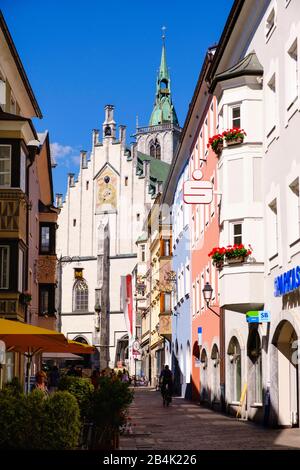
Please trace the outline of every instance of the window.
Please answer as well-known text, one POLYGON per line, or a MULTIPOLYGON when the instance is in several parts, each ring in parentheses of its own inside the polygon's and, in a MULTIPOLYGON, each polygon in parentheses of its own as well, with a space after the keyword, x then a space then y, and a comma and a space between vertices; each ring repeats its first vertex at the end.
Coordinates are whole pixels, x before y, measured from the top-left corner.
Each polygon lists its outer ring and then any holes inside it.
POLYGON ((9 246, 0 246, 0 289, 8 289, 9 287, 9 246))
POLYGON ((252 330, 249 334, 249 338, 247 347, 248 351, 248 356, 250 360, 250 366, 251 370, 250 373, 250 377, 252 377, 253 383, 249 385, 252 389, 252 398, 255 403, 262 403, 262 362, 261 343, 259 335, 257 330, 252 330))
POLYGON ((150 156, 152 157, 160 160, 161 156, 161 148, 159 143, 157 139, 155 141, 151 141, 150 144, 150 156))
POLYGON ((85 280, 84 279, 80 279, 75 281, 73 289, 73 311, 75 312, 79 312, 88 311, 88 286, 85 280))
POLYGON ((11 146, 9 145, 0 145, 0 186, 4 186, 9 187, 11 186, 11 146))
POLYGON ((55 314, 55 286, 52 284, 40 284, 39 287, 39 314, 43 316, 49 316, 55 314))
POLYGON ((164 256, 170 256, 170 240, 165 240, 167 239, 163 240, 164 248, 164 256))
POLYGON ((21 149, 20 158, 20 186, 21 190, 25 193, 26 189, 26 156, 23 150, 24 149, 21 149))
POLYGON ((171 293, 167 292, 165 292, 164 295, 164 312, 170 312, 171 310, 171 293))
POLYGON ((136 216, 137 221, 140 221, 140 213, 137 213, 136 216))
POLYGON ((286 81, 287 85, 287 111, 291 108, 296 99, 298 95, 298 59, 297 44, 297 40, 295 40, 290 48, 289 48, 287 56, 287 70, 288 80, 286 81))
POLYGON ((266 113, 267 121, 266 126, 267 138, 269 138, 272 134, 275 129, 276 125, 276 79, 275 72, 267 84, 266 93, 266 108, 267 112, 266 113))
POLYGON ((196 315, 196 294, 195 283, 193 283, 192 286, 192 307, 193 317, 197 316, 196 315))
POLYGON ((49 223, 50 224, 46 224, 42 223, 44 224, 40 224, 40 254, 55 254, 55 224, 49 223))
POLYGON ((240 105, 236 106, 233 106, 231 109, 231 121, 233 129, 235 127, 240 128, 241 126, 241 109, 240 105))
POLYGON ((12 114, 16 114, 16 101, 12 94, 11 93, 10 102, 10 113, 12 114))
POLYGON ((196 281, 196 310, 197 314, 200 313, 200 278, 198 277, 196 281))
POLYGON ((19 248, 18 270, 18 290, 19 292, 23 292, 23 288, 24 284, 23 280, 24 278, 24 254, 23 250, 19 248))
POLYGON ((237 223, 233 224, 233 244, 241 244, 242 242, 242 223, 237 223))
POLYGON ((276 26, 275 21, 275 9, 273 8, 270 12, 267 18, 265 28, 265 35, 267 40, 269 39, 276 26))
POLYGON ((86 190, 90 189, 89 188, 89 181, 86 181, 86 190))
POLYGON ((231 390, 231 400, 235 402, 240 402, 241 392, 242 375, 241 364, 241 349, 238 341, 236 337, 233 337, 230 342, 228 349, 229 365, 229 374, 231 390))
MULTIPOLYGON (((210 216, 213 217, 215 213, 215 196, 213 193, 212 200, 212 201, 210 205, 210 216)), ((214 178, 212 178, 211 181, 213 188, 213 192, 214 190, 214 178)))
POLYGON ((141 245, 141 261, 144 262, 145 262, 146 258, 145 260, 145 245, 141 245))
POLYGON ((128 186, 128 176, 126 176, 125 179, 125 186, 128 186))
POLYGON ((299 176, 289 185, 288 194, 288 218, 289 222, 288 226, 289 234, 289 243, 292 244, 298 240, 300 236, 300 209, 299 186, 299 176))
POLYGON ((269 204, 268 209, 269 207, 268 214, 268 231, 269 235, 268 238, 269 258, 270 260, 275 256, 278 254, 278 231, 277 208, 277 200, 275 199, 269 204))
POLYGON ((208 121, 206 117, 205 121, 204 130, 204 142, 205 148, 206 148, 208 141, 208 121))
POLYGON ((190 294, 190 268, 188 263, 185 267, 185 280, 186 290, 186 294, 190 294))

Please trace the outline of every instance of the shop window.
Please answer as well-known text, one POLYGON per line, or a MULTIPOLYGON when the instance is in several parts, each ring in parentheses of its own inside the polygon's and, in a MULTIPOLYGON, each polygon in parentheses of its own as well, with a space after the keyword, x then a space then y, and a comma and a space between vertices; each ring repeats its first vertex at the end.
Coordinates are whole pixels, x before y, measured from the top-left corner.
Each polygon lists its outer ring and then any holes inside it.
POLYGON ((88 290, 88 286, 85 280, 83 279, 79 279, 75 281, 73 288, 73 312, 87 312, 88 310, 88 296, 89 292, 88 290))
POLYGON ((228 349, 229 367, 229 371, 231 391, 231 400, 234 402, 238 402, 240 401, 242 386, 241 388, 242 383, 242 379, 241 356, 241 349, 238 341, 236 337, 233 337, 230 342, 228 349))

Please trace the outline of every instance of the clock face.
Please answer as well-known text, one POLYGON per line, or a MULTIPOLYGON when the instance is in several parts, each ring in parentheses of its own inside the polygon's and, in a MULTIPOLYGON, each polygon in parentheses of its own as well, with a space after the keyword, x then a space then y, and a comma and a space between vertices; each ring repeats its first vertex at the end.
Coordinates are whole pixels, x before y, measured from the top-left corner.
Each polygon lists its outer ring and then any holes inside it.
POLYGON ((104 210, 116 208, 117 204, 117 177, 113 171, 109 168, 106 168, 101 175, 97 178, 97 193, 96 204, 97 208, 104 210))

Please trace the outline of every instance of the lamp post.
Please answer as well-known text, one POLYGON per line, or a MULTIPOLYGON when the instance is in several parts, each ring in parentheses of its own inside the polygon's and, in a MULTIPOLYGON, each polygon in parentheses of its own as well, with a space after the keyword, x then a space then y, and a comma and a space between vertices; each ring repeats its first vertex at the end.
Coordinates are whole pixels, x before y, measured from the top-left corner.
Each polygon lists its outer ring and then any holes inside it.
POLYGON ((204 299, 206 303, 207 308, 220 318, 220 314, 213 310, 209 305, 212 297, 213 289, 209 282, 206 282, 206 283, 202 291, 204 299))

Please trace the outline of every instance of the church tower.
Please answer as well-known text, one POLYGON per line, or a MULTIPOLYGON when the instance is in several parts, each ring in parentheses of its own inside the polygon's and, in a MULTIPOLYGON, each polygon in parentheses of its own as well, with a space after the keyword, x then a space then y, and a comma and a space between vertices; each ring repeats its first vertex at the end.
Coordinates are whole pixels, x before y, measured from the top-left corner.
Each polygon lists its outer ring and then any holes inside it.
POLYGON ((136 133, 137 147, 137 151, 146 154, 170 164, 174 155, 178 143, 181 130, 171 96, 171 83, 169 71, 167 66, 164 28, 163 28, 161 61, 156 83, 156 91, 154 107, 147 127, 138 127, 136 133))

